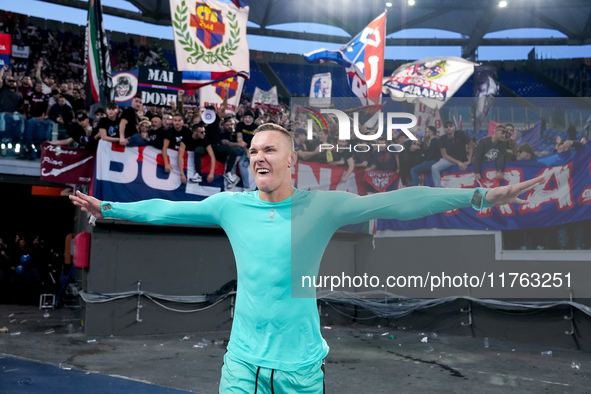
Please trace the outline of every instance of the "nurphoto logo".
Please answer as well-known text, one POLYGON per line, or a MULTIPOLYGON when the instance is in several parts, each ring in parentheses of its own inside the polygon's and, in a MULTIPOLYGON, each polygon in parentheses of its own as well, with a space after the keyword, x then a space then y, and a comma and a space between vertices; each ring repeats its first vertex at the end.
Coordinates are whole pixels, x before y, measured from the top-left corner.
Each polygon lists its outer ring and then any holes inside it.
MULTIPOLYGON (((417 125, 417 119, 414 114, 396 112, 390 113, 386 113, 386 128, 384 137, 384 118, 381 112, 377 112, 378 126, 374 133, 366 134, 360 132, 358 111, 353 113, 353 127, 351 127, 351 122, 349 117, 345 112, 334 109, 320 109, 321 114, 331 114, 337 117, 338 123, 338 140, 351 140, 351 129, 356 139, 363 141, 376 141, 379 139, 384 139, 390 142, 396 135, 395 130, 400 130, 412 140, 418 140, 409 129, 417 125), (397 123, 404 118, 410 122, 404 123, 397 123)), ((347 151, 364 152, 371 150, 371 146, 377 147, 378 151, 383 148, 381 144, 372 144, 363 143, 359 144, 351 144, 344 146, 337 146, 329 144, 323 144, 319 147, 320 151, 325 150, 347 151)), ((389 144, 384 148, 391 152, 401 152, 405 148, 399 144, 389 144)), ((307 140, 313 139, 313 124, 312 119, 308 119, 307 124, 307 140)))

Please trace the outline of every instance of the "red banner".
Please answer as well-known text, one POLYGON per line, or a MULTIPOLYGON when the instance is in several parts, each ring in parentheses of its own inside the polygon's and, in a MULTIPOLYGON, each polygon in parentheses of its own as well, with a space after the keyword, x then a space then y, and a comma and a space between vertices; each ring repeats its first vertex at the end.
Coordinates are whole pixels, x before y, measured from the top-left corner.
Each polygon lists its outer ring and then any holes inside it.
POLYGON ((41 179, 47 181, 68 184, 89 184, 91 183, 95 160, 96 152, 85 149, 52 145, 48 142, 44 142, 41 148, 41 179))
POLYGON ((11 42, 11 34, 0 34, 0 68, 6 65, 10 65, 10 59, 12 47, 11 42))
POLYGON ((365 173, 364 180, 375 188, 379 192, 385 192, 392 183, 398 178, 398 174, 394 172, 384 171, 374 171, 376 170, 365 173))

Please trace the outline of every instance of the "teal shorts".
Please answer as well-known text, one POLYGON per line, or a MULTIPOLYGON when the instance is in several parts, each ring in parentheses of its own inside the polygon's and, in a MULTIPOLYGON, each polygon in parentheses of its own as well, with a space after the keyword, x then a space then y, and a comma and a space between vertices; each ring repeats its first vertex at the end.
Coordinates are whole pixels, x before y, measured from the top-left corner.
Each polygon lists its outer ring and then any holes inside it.
POLYGON ((295 371, 285 371, 260 367, 248 363, 231 357, 226 353, 224 357, 224 363, 220 383, 219 394, 272 394, 277 393, 320 394, 324 394, 324 361, 320 361, 302 369, 295 371))

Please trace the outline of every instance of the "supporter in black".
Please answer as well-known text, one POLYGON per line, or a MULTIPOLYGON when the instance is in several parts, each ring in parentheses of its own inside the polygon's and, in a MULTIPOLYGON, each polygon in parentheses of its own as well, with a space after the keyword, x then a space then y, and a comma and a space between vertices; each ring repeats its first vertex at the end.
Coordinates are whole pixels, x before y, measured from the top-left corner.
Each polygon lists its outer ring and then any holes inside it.
POLYGON ((13 246, 9 249, 11 261, 10 266, 10 275, 9 280, 10 284, 9 295, 9 302, 23 304, 27 302, 26 295, 25 279, 26 277, 27 263, 21 265, 21 257, 30 254, 30 248, 26 239, 22 236, 17 235, 13 246))
POLYGON ((250 144, 254 135, 254 130, 258 127, 254 122, 254 114, 251 110, 247 110, 244 114, 241 122, 237 123, 236 128, 236 134, 241 136, 242 140, 246 143, 246 154, 241 157, 239 163, 240 172, 242 176, 242 181, 244 185, 244 190, 249 191, 254 190, 256 186, 250 165, 250 157, 249 152, 250 144))
POLYGON ((224 178, 227 180, 227 189, 231 189, 236 185, 240 178, 234 174, 237 155, 236 151, 232 148, 226 145, 222 144, 220 125, 220 119, 225 116, 225 109, 227 102, 227 89, 224 101, 218 112, 212 105, 205 108, 215 113, 215 120, 211 123, 206 125, 205 129, 206 133, 205 137, 207 141, 211 146, 217 161, 225 164, 224 178))
POLYGON ((353 153, 350 149, 349 145, 349 141, 345 140, 338 140, 337 145, 338 149, 333 152, 334 158, 332 165, 344 166, 347 168, 342 175, 339 183, 346 183, 349 178, 353 172, 355 168, 355 164, 354 160, 353 153))
POLYGON ((235 149, 237 155, 241 155, 245 153, 246 144, 242 138, 242 134, 236 133, 234 125, 234 119, 231 117, 227 117, 222 123, 222 128, 221 139, 221 143, 235 149))
POLYGON ((141 96, 137 95, 132 99, 131 106, 123 111, 121 115, 119 127, 119 143, 124 146, 127 145, 127 139, 133 134, 137 133, 137 126, 140 120, 139 118, 139 114, 143 107, 143 100, 141 96))
POLYGON ((155 114, 154 113, 150 119, 151 125, 151 130, 149 131, 150 145, 158 149, 162 149, 164 141, 165 131, 162 123, 162 119, 160 115, 155 114))
POLYGON ((97 127, 98 129, 98 124, 101 119, 107 116, 107 115, 104 108, 100 107, 101 108, 96 109, 94 113, 93 127, 97 127))
POLYGON ((493 136, 481 138, 477 143, 473 159, 475 178, 478 182, 481 178, 481 163, 496 161, 496 172, 495 179, 500 180, 504 179, 505 160, 506 148, 505 139, 506 133, 505 126, 499 123, 495 128, 493 136))
POLYGON ((389 171, 398 172, 399 166, 399 154, 392 152, 387 151, 387 140, 385 135, 381 135, 377 140, 377 144, 374 144, 369 167, 364 170, 367 172, 374 170, 383 171, 389 171))
POLYGON ((311 152, 305 152, 311 154, 307 160, 310 161, 325 164, 331 164, 335 159, 333 153, 332 145, 328 133, 324 130, 320 130, 318 133, 318 146, 311 152))
MULTIPOLYGON (((372 149, 365 149, 365 146, 370 146, 366 140, 362 140, 356 137, 355 139, 351 141, 351 145, 356 146, 363 146, 363 148, 359 148, 353 152, 354 159, 356 168, 367 169, 370 165, 372 154, 372 149)), ((375 129, 369 129, 366 125, 361 125, 360 129, 360 133, 366 135, 375 133, 375 129)))
POLYGON ((120 139, 119 134, 120 119, 118 117, 119 112, 119 108, 116 102, 110 102, 107 106, 106 112, 107 116, 100 119, 98 123, 99 134, 101 139, 107 141, 114 143, 119 143, 120 139))
POLYGON ((173 126, 173 117, 171 113, 166 111, 163 111, 162 121, 164 129, 167 130, 171 129, 173 126))
POLYGON ((86 104, 84 99, 82 98, 81 93, 79 89, 73 89, 72 92, 72 100, 69 100, 72 107, 75 112, 79 110, 86 110, 86 104))
MULTIPOLYGON (((221 143, 231 149, 233 149, 239 162, 245 157, 247 157, 246 147, 246 143, 242 139, 242 133, 236 133, 234 126, 234 120, 232 117, 228 117, 222 122, 222 126, 221 143)), ((243 184, 248 184, 248 178, 249 174, 244 174, 242 168, 240 171, 243 180, 243 184)))
POLYGON ((404 150, 399 153, 399 159, 400 167, 399 174, 401 181, 404 186, 409 186, 411 179, 411 169, 420 163, 422 159, 421 148, 420 142, 417 140, 412 140, 408 139, 403 143, 404 150))
POLYGON ((456 165, 463 171, 472 163, 473 147, 467 149, 470 139, 468 135, 462 130, 456 130, 453 121, 447 121, 445 124, 445 134, 440 138, 441 152, 442 158, 431 167, 433 182, 435 187, 441 187, 441 171, 456 165))
POLYGON ((66 138, 55 141, 49 141, 53 145, 70 145, 74 147, 84 148, 90 150, 96 150, 100 136, 98 129, 93 129, 90 118, 89 118, 84 110, 81 110, 76 113, 75 121, 66 126, 66 138))
POLYGON ((38 302, 41 291, 41 286, 43 273, 47 271, 48 257, 49 257, 43 241, 39 235, 32 237, 31 246, 29 252, 31 259, 29 264, 27 265, 25 273, 26 299, 26 304, 35 304, 38 302))
POLYGON ((73 107, 73 104, 74 98, 70 89, 69 88, 68 83, 64 82, 59 85, 59 93, 63 96, 65 97, 69 104, 69 105, 73 107))
POLYGON ((236 125, 236 133, 242 134, 242 139, 247 145, 246 149, 249 149, 251 141, 254 135, 254 131, 258 126, 254 122, 254 113, 250 110, 248 110, 244 113, 243 120, 236 125))
POLYGON ((0 112, 10 112, 8 113, 20 112, 22 111, 23 101, 23 97, 18 91, 15 77, 9 75, 4 78, 4 73, 9 67, 5 65, 0 71, 0 112))
POLYGON ((294 142, 295 150, 297 154, 299 160, 304 161, 308 161, 319 153, 311 146, 308 145, 316 145, 307 140, 307 131, 302 128, 297 128, 294 133, 294 142))
POLYGON ((194 157, 195 175, 188 180, 193 183, 198 183, 202 182, 201 170, 202 168, 202 156, 207 153, 210 159, 210 171, 207 178, 207 182, 210 183, 214 181, 215 161, 215 156, 212 148, 205 138, 205 123, 200 123, 192 126, 192 130, 190 134, 183 136, 180 145, 178 155, 178 164, 180 172, 181 182, 186 185, 187 180, 185 172, 184 156, 186 151, 194 151, 194 157))
POLYGON ((440 141, 437 137, 437 129, 432 126, 427 126, 422 140, 421 153, 421 163, 416 165, 411 168, 411 181, 413 186, 419 186, 419 174, 423 173, 427 174, 431 173, 431 166, 441 159, 440 141))
MULTIPOLYGON (((168 155, 167 149, 179 149, 182 138, 186 135, 191 135, 191 131, 184 123, 183 117, 180 113, 176 113, 172 115, 173 119, 173 127, 165 131, 162 149, 162 155, 165 167, 165 172, 170 172, 172 168, 168 155)), ((215 162, 213 162, 211 167, 215 167, 215 162)))
POLYGON ((57 95, 57 103, 52 106, 49 111, 48 116, 51 120, 55 122, 64 127, 72 122, 73 118, 73 112, 71 107, 67 103, 66 98, 61 95, 57 95))
POLYGON ((154 106, 146 106, 146 111, 145 115, 150 121, 154 115, 158 115, 159 114, 158 107, 154 106))
POLYGON ((506 162, 515 161, 517 160, 517 154, 519 147, 518 143, 514 140, 515 134, 515 129, 514 125, 510 123, 505 123, 505 142, 507 149, 506 148, 505 160, 506 162))
POLYGON ((529 143, 525 143, 521 145, 520 145, 517 151, 517 160, 519 161, 526 160, 530 160, 536 157, 536 156, 532 149, 530 144, 529 143))

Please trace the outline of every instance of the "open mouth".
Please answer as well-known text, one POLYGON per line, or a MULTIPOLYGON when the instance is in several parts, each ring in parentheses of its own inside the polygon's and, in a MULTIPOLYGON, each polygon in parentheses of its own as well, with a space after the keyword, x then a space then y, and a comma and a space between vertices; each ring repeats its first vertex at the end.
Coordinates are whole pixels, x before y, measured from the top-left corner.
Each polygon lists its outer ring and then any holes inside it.
POLYGON ((265 168, 260 168, 256 170, 257 174, 266 174, 270 172, 270 170, 265 168))

